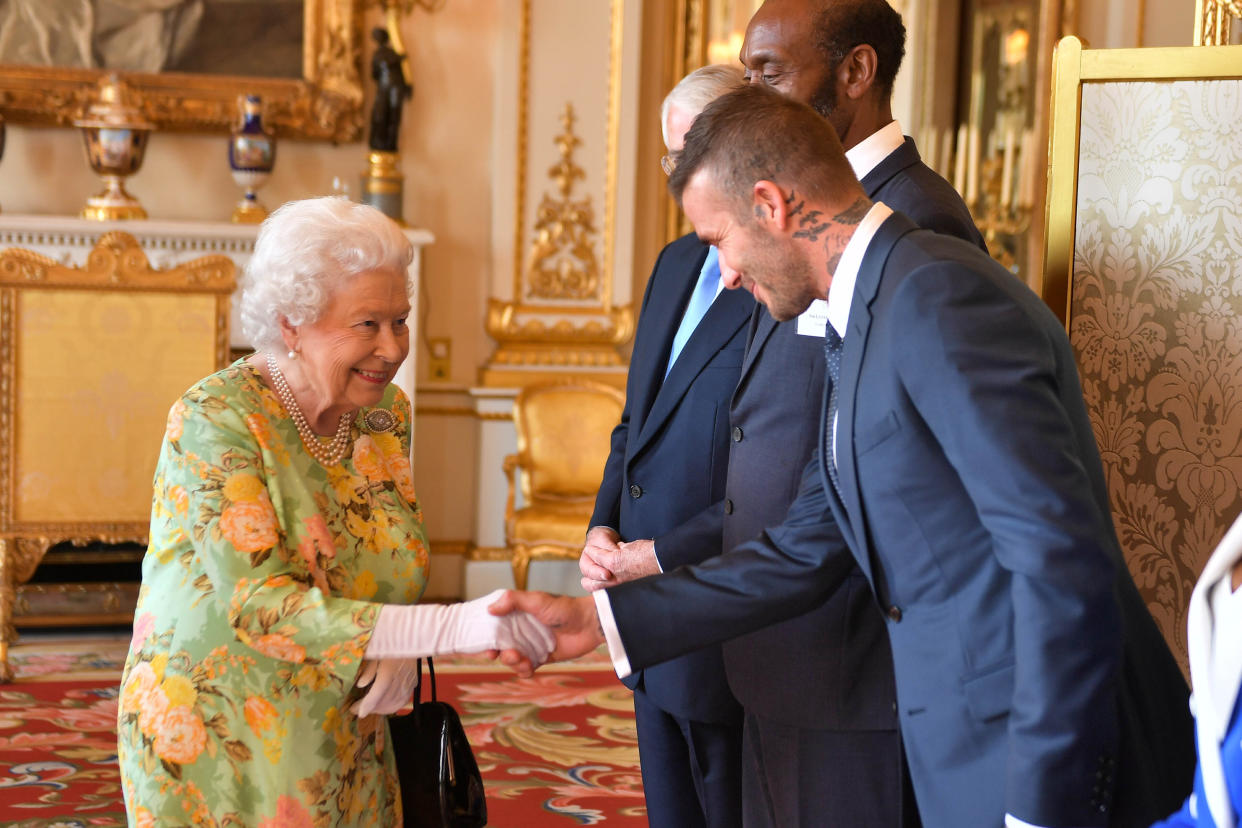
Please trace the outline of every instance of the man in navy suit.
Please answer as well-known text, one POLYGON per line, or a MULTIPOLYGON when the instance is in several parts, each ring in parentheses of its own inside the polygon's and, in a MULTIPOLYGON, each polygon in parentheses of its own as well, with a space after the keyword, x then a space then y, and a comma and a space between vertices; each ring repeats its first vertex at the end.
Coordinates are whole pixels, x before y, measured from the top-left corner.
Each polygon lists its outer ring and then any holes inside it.
MULTIPOLYGON (((841 586, 857 564, 886 617, 895 670, 901 731, 921 819, 927 827, 1145 825, 1176 806, 1194 768, 1185 683, 1125 568, 1111 523, 1106 484, 1065 330, 1038 297, 975 247, 917 228, 907 218, 864 196, 831 129, 808 108, 755 86, 720 98, 695 121, 669 184, 702 239, 719 247, 725 284, 747 288, 778 319, 792 319, 818 297, 828 301, 820 443, 784 523, 721 557, 577 598, 509 593, 492 608, 532 610, 559 635, 555 658, 571 657, 606 639, 620 674, 805 612, 841 586)), ((511 651, 501 657, 524 673, 532 667, 511 651)))
MULTIPOLYGON (((906 826, 918 824, 902 759, 891 656, 883 619, 858 568, 844 585, 810 613, 724 643, 724 658, 729 686, 744 708, 743 763, 743 809, 746 828, 833 825, 906 826)), ((983 246, 983 240, 959 194, 921 160, 917 148, 892 115, 891 92, 904 52, 905 30, 899 14, 884 0, 767 0, 751 19, 740 55, 749 79, 811 106, 833 126, 846 149, 846 157, 869 198, 882 201, 925 227, 983 246)), ((725 498, 662 540, 666 548, 680 533, 694 541, 710 530, 720 532, 724 544, 718 549, 679 543, 687 551, 676 563, 697 563, 755 537, 764 527, 779 525, 797 492, 803 466, 816 449, 824 376, 825 302, 817 300, 800 317, 779 323, 761 306, 754 311, 739 385, 730 407, 731 437, 725 498)), ((584 586, 589 589, 660 571, 641 542, 631 542, 618 552, 603 551, 583 561, 584 586)))
MULTIPOLYGON (((671 569, 683 562, 686 549, 721 548, 720 525, 666 539, 665 534, 723 497, 729 445, 728 403, 737 383, 753 300, 743 292, 723 291, 716 252, 690 234, 664 247, 649 279, 642 304, 627 381, 626 405, 615 429, 582 558, 614 550, 623 539, 654 538, 660 562, 671 569)), ((625 680, 633 691, 640 757, 649 825, 676 828, 741 825, 741 708, 728 689, 719 645, 714 645, 638 672, 625 680)), ((666 98, 661 116, 668 149, 679 150, 691 121, 712 99, 743 84, 739 69, 710 65, 688 75, 666 98)))

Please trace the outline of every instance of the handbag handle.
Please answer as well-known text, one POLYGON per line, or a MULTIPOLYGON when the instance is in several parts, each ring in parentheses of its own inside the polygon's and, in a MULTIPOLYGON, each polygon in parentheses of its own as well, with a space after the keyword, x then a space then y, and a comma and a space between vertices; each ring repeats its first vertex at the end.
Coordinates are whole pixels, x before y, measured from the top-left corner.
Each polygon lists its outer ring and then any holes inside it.
MULTIPOLYGON (((430 680, 430 700, 433 702, 437 701, 436 679, 434 669, 434 661, 429 655, 425 660, 427 665, 428 673, 430 680)), ((414 689, 413 701, 416 709, 421 702, 422 680, 422 665, 424 659, 419 658, 417 663, 419 677, 414 689)))

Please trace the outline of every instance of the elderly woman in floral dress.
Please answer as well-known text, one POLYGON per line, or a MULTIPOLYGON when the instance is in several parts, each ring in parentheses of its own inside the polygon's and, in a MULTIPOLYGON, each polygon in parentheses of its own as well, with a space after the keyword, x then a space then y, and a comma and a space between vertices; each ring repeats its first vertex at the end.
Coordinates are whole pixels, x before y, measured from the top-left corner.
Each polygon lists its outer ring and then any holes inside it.
POLYGON ((529 616, 491 616, 488 598, 450 606, 414 606, 425 585, 429 559, 409 462, 409 401, 390 381, 408 351, 411 244, 391 221, 370 207, 324 197, 289 204, 272 214, 260 231, 241 300, 243 330, 258 352, 195 384, 171 409, 154 483, 153 513, 131 648, 123 678, 117 734, 124 795, 131 825, 312 826, 401 824, 400 796, 385 716, 408 702, 415 674, 412 658, 435 654, 521 648, 541 662, 553 644, 550 633, 529 616))

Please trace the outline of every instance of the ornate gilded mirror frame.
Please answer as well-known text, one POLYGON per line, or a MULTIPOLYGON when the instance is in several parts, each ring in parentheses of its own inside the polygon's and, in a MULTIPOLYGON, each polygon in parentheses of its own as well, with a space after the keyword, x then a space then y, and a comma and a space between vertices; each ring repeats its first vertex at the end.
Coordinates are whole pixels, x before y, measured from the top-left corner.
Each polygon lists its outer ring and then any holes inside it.
MULTIPOLYGON (((181 73, 123 73, 126 80, 142 94, 148 116, 160 130, 227 132, 237 118, 237 98, 243 94, 258 94, 264 99, 265 119, 281 136, 338 142, 355 140, 362 135, 362 0, 304 0, 302 80, 181 73)), ((0 64, 0 110, 11 124, 70 126, 92 93, 105 70, 0 64)))

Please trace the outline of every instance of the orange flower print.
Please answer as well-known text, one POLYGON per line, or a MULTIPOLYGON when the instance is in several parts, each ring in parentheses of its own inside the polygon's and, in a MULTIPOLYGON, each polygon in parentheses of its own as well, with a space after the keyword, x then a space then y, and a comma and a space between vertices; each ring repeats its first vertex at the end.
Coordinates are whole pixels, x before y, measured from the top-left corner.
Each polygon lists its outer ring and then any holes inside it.
POLYGON ((148 809, 138 806, 134 811, 135 828, 156 828, 156 822, 154 816, 148 809))
POLYGON ((364 570, 355 577, 351 586, 352 597, 358 600, 369 600, 374 597, 378 589, 378 585, 373 573, 368 570, 364 570))
POLYGON ((273 726, 277 715, 276 708, 267 700, 257 696, 250 696, 244 704, 244 715, 247 723, 256 737, 262 738, 262 734, 273 726))
POLYGON ((370 436, 364 434, 355 441, 352 459, 357 471, 373 481, 382 481, 387 479, 387 473, 380 453, 370 436))
POLYGON ((184 487, 179 485, 174 485, 168 492, 169 499, 178 515, 184 516, 188 513, 189 503, 189 497, 188 493, 184 487))
POLYGON ((261 653, 272 658, 299 663, 303 662, 306 657, 305 648, 297 644, 285 636, 277 634, 264 634, 253 641, 254 648, 261 653))
POLYGON ((270 427, 266 418, 257 413, 253 413, 246 416, 245 421, 248 429, 263 449, 270 450, 272 441, 270 427))
POLYGON ((408 502, 415 503, 417 499, 414 489, 411 466, 407 458, 401 455, 394 455, 387 458, 388 469, 400 495, 408 502))
POLYGON ((265 499, 259 502, 246 502, 234 503, 225 508, 219 519, 219 527, 222 534, 239 552, 248 553, 256 552, 276 546, 277 541, 276 518, 270 502, 265 499))
POLYGON ((150 737, 155 734, 163 717, 170 708, 168 698, 159 686, 155 686, 139 698, 139 715, 138 722, 141 732, 150 737))
POLYGON ((179 399, 172 405, 167 419, 165 439, 170 442, 175 442, 179 440, 183 433, 183 418, 187 407, 183 400, 179 399))
POLYGON ((303 524, 305 531, 316 547, 319 555, 329 558, 334 558, 336 554, 336 541, 321 514, 317 513, 312 516, 304 519, 303 524))
POLYGON ((155 673, 150 664, 146 662, 139 662, 130 672, 129 677, 122 692, 121 702, 123 711, 129 713, 139 712, 144 697, 159 683, 155 673))
POLYGON ((178 706, 169 708, 159 721, 153 745, 156 754, 162 759, 179 764, 188 764, 195 761, 206 745, 206 730, 201 720, 190 708, 178 706))
POLYGON ((314 828, 314 823, 308 810, 297 800, 287 795, 278 796, 276 813, 272 818, 263 820, 258 824, 257 828, 314 828))

